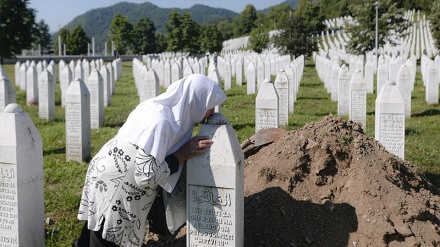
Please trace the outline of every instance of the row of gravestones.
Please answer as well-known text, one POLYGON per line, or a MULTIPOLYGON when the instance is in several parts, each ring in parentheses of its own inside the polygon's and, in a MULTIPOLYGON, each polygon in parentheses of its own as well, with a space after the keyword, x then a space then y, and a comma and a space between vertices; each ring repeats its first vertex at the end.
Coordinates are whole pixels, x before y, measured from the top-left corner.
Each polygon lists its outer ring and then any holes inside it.
MULTIPOLYGON (((410 59, 405 63, 400 65, 400 68, 393 68, 398 71, 396 78, 392 80, 388 75, 389 67, 383 70, 379 67, 377 78, 377 94, 375 110, 375 138, 384 145, 387 150, 404 159, 404 129, 405 117, 411 117, 411 93, 414 87, 415 78, 415 74, 411 66, 412 63, 410 59)), ((365 129, 366 125, 366 94, 369 93, 366 78, 369 77, 372 81, 373 74, 372 63, 367 62, 365 66, 365 74, 363 74, 363 63, 353 68, 355 73, 351 74, 349 68, 344 64, 340 67, 338 62, 330 60, 320 55, 314 54, 315 65, 319 75, 327 73, 332 75, 322 80, 330 80, 330 91, 332 100, 336 99, 333 94, 337 94, 338 110, 338 115, 348 115, 349 119, 356 122, 360 122, 365 129)))
POLYGON ((262 129, 271 128, 276 128, 288 125, 289 114, 294 113, 294 102, 296 101, 301 79, 303 74, 304 66, 304 56, 300 56, 289 64, 283 69, 279 70, 274 83, 269 80, 265 79, 258 90, 255 106, 255 133, 262 129))
MULTIPOLYGON (((75 67, 75 78, 70 67, 60 62, 60 67, 63 67, 60 76, 60 85, 62 96, 62 101, 65 108, 66 130, 66 157, 67 161, 74 160, 81 162, 91 155, 90 135, 91 129, 98 128, 104 124, 104 107, 110 104, 110 97, 114 91, 111 90, 114 84, 113 75, 117 78, 122 75, 121 70, 122 68, 120 59, 116 59, 107 66, 102 65, 99 70, 99 61, 97 67, 94 68, 88 76, 84 71, 82 65, 89 65, 83 61, 78 61, 75 67), (113 72, 109 72, 109 67, 114 68, 113 72)), ((38 88, 38 100, 34 102, 38 105, 40 119, 50 120, 55 118, 55 83, 51 74, 48 70, 44 70, 41 74, 38 81, 32 86, 38 88)), ((16 101, 15 96, 15 90, 8 78, 5 76, 0 76, 0 105, 3 111, 5 106, 16 101)), ((20 81, 25 80, 25 88, 35 81, 20 74, 20 81)), ((31 65, 28 71, 35 71, 31 65)), ((6 75, 2 69, 2 74, 6 75)))
MULTIPOLYGON (((257 83, 258 73, 252 61, 249 61, 248 66, 243 77, 243 67, 239 58, 237 60, 236 65, 235 77, 237 82, 237 75, 241 79, 245 79, 247 84, 247 94, 254 94, 258 91, 256 107, 256 131, 265 128, 278 127, 288 124, 288 114, 294 113, 294 104, 304 69, 304 56, 300 56, 289 63, 283 68, 279 69, 274 83, 271 83, 271 77, 270 62, 268 62, 269 66, 268 74, 270 78, 261 78, 267 82, 257 83), (267 87, 272 87, 273 90, 260 88, 264 86, 267 87), (265 114, 262 112, 270 112, 270 114, 265 114), (260 103, 262 102, 272 102, 270 103, 260 103)), ((146 64, 135 58, 133 61, 133 73, 141 102, 149 98, 154 97, 159 94, 159 84, 155 70, 147 68, 146 64)), ((231 89, 230 63, 229 58, 234 61, 233 56, 224 56, 227 58, 217 57, 218 64, 216 65, 213 59, 210 59, 208 70, 208 76, 216 82, 225 90, 231 89), (226 66, 229 75, 222 80, 218 73, 217 68, 226 66)), ((279 66, 285 63, 286 56, 282 56, 279 60, 279 66)), ((242 87, 242 82, 236 84, 242 87)), ((259 58, 260 65, 264 65, 259 58)), ((275 64, 274 59, 271 60, 275 64)), ((218 69, 220 71, 225 69, 218 69)))
MULTIPOLYGON (((395 44, 386 43, 379 52, 383 54, 385 53, 392 54, 399 54, 404 57, 408 57, 413 53, 419 60, 423 51, 430 57, 435 56, 438 52, 434 44, 434 40, 430 29, 429 22, 423 21, 423 18, 418 24, 414 23, 406 30, 406 34, 403 39, 395 44)), ((350 38, 346 33, 341 30, 336 32, 336 36, 333 30, 331 34, 327 31, 327 36, 324 36, 324 32, 321 33, 321 41, 323 41, 317 44, 321 50, 321 44, 322 42, 322 49, 334 56, 340 57, 347 62, 350 60, 350 55, 345 50, 345 45, 350 38)), ((366 56, 372 56, 374 52, 368 52, 366 56)))
MULTIPOLYGON (((199 135, 208 136, 214 141, 209 152, 195 158, 188 160, 186 186, 186 224, 188 229, 187 240, 187 246, 195 246, 201 243, 207 243, 211 246, 243 246, 244 206, 244 158, 242 150, 231 124, 227 122, 224 116, 217 113, 201 126, 199 135)), ((17 103, 10 103, 0 114, 0 171, 0 246, 32 246, 41 247, 45 246, 44 208, 43 153, 42 139, 30 117, 17 103)), ((82 122, 85 112, 90 111, 87 107, 87 88, 81 79, 76 78, 68 88, 66 96, 66 112, 71 108, 70 113, 66 113, 66 129, 79 127, 72 126, 72 120, 82 122), (75 114, 70 115, 74 110, 75 114)))
MULTIPOLYGON (((149 63, 153 64, 153 60, 141 61, 135 57, 133 60, 133 74, 138 90, 140 101, 147 99, 156 95, 157 86, 155 84, 156 77, 158 77, 159 85, 166 88, 169 84, 163 84, 160 80, 160 74, 167 74, 167 77, 171 77, 172 82, 176 81, 181 78, 193 73, 203 73, 207 70, 205 64, 209 59, 208 71, 216 70, 216 74, 224 81, 224 89, 229 90, 232 86, 232 78, 234 77, 237 85, 243 85, 244 80, 248 82, 248 94, 255 94, 257 90, 262 83, 264 79, 270 80, 272 76, 276 76, 278 71, 285 68, 290 63, 290 56, 269 55, 259 55, 255 53, 243 52, 245 53, 223 54, 217 57, 217 63, 216 65, 213 58, 207 59, 205 57, 200 59, 184 58, 175 58, 172 66, 166 66, 166 73, 163 73, 162 66, 156 67, 152 66, 148 66, 149 63), (180 67, 184 68, 183 72, 180 67)), ((157 60, 159 64, 163 64, 161 60, 157 60)), ((165 64, 169 61, 167 57, 165 64)))
MULTIPOLYGON (((187 186, 189 193, 187 193, 188 210, 187 225, 190 230, 186 240, 189 245, 204 242, 221 245, 234 246, 243 246, 243 155, 239 144, 230 124, 221 115, 200 128, 200 134, 211 136, 216 144, 211 147, 211 151, 208 158, 198 158, 190 168, 187 186), (220 172, 209 172, 212 176, 199 175, 208 173, 201 172, 204 167, 224 166, 226 161, 228 167, 236 167, 232 169, 215 169, 220 172), (212 218, 211 223, 207 224, 206 217, 212 218), (205 200, 207 194, 209 198, 215 198, 215 200, 205 200)), ((0 243, 28 246, 44 246, 44 217, 42 153, 42 145, 41 138, 27 113, 23 112, 20 106, 12 103, 1 114, 0 129, 2 136, 8 136, 0 141, 0 166, 1 170, 0 195, 5 199, 1 208, 2 216, 2 237, 0 243), (17 154, 24 152, 30 154, 24 159, 17 154)), ((65 96, 66 122, 66 158, 73 154, 80 154, 83 158, 90 150, 90 127, 91 121, 90 114, 92 110, 90 103, 92 88, 98 88, 98 95, 102 96, 102 82, 99 70, 94 69, 87 79, 87 84, 80 78, 75 78, 67 88, 65 96)), ((289 78, 284 71, 280 71, 275 82, 276 89, 275 96, 269 104, 280 105, 277 95, 281 98, 288 93, 289 78)), ((305 57, 301 56, 288 66, 300 67, 301 71, 298 76, 302 75, 305 57)), ((216 81, 220 81, 215 69, 210 69, 207 74, 216 81)), ((264 108, 257 108, 257 113, 268 108, 266 104, 256 103, 264 108)), ((267 94, 265 89, 261 89, 257 97, 258 103, 261 95, 267 94)), ((62 71, 71 69, 67 65, 62 71)), ((285 105, 288 100, 284 100, 281 105, 285 105)), ((262 85, 273 85, 268 82, 262 85)))

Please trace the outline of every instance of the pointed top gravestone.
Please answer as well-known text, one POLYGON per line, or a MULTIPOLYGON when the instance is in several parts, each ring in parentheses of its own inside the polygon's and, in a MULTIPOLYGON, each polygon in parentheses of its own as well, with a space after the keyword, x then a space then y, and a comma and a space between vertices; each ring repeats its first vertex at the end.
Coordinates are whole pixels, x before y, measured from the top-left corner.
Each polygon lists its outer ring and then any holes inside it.
POLYGON ((338 79, 338 115, 349 115, 349 85, 351 77, 347 67, 343 64, 339 72, 338 79))
POLYGON ((242 247, 244 244, 244 234, 243 234, 244 222, 244 155, 231 124, 227 122, 225 118, 222 114, 216 113, 207 120, 207 123, 201 126, 198 135, 203 136, 208 136, 214 143, 205 153, 188 160, 187 173, 187 233, 187 246, 206 246, 199 243, 204 243, 208 246, 227 246, 242 247))
POLYGON ((45 246, 44 208, 44 191, 43 168, 43 148, 42 139, 30 116, 22 110, 21 106, 15 103, 10 103, 0 114, 0 215, 1 222, 0 227, 0 246, 45 246))
POLYGON ((66 161, 74 160, 78 162, 85 161, 91 154, 91 130, 90 107, 90 95, 86 85, 80 78, 75 78, 69 86, 66 92, 65 118, 66 130, 66 161))
POLYGON ((98 70, 94 69, 91 73, 86 84, 90 95, 90 103, 91 129, 97 129, 104 124, 104 91, 103 78, 98 70))
POLYGON ((404 64, 400 67, 397 79, 397 85, 402 95, 402 97, 405 103, 405 117, 410 117, 411 115, 411 84, 412 84, 411 80, 410 69, 404 64))
POLYGON ((274 83, 274 86, 276 90, 278 96, 279 102, 279 125, 288 125, 288 121, 289 111, 288 109, 289 105, 289 82, 287 76, 287 75, 284 70, 280 70, 278 73, 274 83))
POLYGON ((3 112, 5 108, 8 104, 15 103, 16 101, 16 92, 13 86, 7 77, 1 76, 0 77, 0 112, 3 112))
POLYGON ((337 101, 338 99, 338 79, 340 68, 339 64, 338 63, 334 63, 331 70, 331 80, 330 84, 331 98, 332 101, 337 101))
POLYGON ((55 95, 52 76, 48 70, 44 70, 41 74, 39 78, 38 85, 38 99, 39 119, 52 120, 55 118, 55 95))
POLYGON ((275 88, 273 84, 269 80, 265 80, 262 84, 260 89, 258 92, 256 99, 256 111, 255 118, 256 116, 255 127, 255 133, 262 129, 271 128, 279 128, 279 99, 275 88))
POLYGON ((354 122, 358 122, 362 124, 362 128, 366 130, 366 85, 360 70, 356 70, 354 73, 350 83, 349 109, 349 119, 354 122))
POLYGON ((405 104, 399 89, 395 82, 387 82, 381 89, 376 99, 375 108, 376 111, 375 116, 375 139, 381 143, 388 151, 404 159, 405 122, 405 104))
POLYGON ((247 67, 246 72, 246 78, 247 94, 255 94, 256 92, 256 69, 254 64, 252 63, 254 62, 250 62, 247 67))

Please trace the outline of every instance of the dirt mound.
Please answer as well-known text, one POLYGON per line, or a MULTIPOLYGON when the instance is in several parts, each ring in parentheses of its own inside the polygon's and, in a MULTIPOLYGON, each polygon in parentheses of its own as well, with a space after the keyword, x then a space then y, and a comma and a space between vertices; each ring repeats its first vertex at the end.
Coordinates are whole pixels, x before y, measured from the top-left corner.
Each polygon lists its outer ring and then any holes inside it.
MULTIPOLYGON (((416 166, 402 160, 396 156, 387 152, 382 145, 364 134, 359 124, 345 121, 341 118, 330 115, 317 122, 313 122, 296 131, 292 131, 245 160, 245 227, 244 232, 245 246, 426 246, 440 246, 440 200, 439 193, 426 179, 416 166)), ((148 246, 185 246, 186 227, 170 238, 160 239, 150 234, 148 246)))
POLYGON ((320 121, 307 124, 302 129, 291 132, 247 159, 245 165, 245 246, 427 246, 440 246, 440 199, 439 194, 415 166, 386 151, 382 145, 364 134, 359 124, 345 121, 341 117, 327 116, 320 121))

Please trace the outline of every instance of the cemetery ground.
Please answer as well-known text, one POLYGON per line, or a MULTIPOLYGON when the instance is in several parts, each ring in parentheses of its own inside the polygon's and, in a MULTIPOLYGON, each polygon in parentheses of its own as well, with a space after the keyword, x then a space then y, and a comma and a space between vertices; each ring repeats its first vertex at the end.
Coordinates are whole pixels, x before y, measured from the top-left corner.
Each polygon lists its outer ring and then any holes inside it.
MULTIPOLYGON (((386 152, 372 140, 374 136, 374 108, 376 94, 367 94, 367 125, 363 134, 358 125, 346 121, 347 117, 340 118, 331 116, 337 114, 337 103, 331 101, 310 59, 305 68, 293 114, 289 114, 289 125, 284 127, 291 133, 245 160, 245 246, 331 246, 366 245, 367 237, 377 233, 390 232, 377 240, 392 245, 406 240, 408 245, 419 233, 433 239, 432 233, 439 235, 439 213, 440 201, 438 196, 429 198, 430 193, 438 195, 440 186, 440 153, 438 149, 440 141, 440 105, 427 105, 420 73, 417 74, 415 88, 412 95, 412 113, 405 123, 405 162, 386 152), (341 162, 327 162, 328 155, 319 148, 324 144, 339 152, 341 162), (424 233, 421 229, 431 221, 432 227, 424 233), (349 234, 355 235, 360 242, 352 243, 349 234), (339 129, 338 136, 333 136, 335 127, 339 129), (407 222, 412 222, 414 228, 407 228, 407 222), (302 165, 304 160, 310 162, 309 167, 302 165), (361 170, 367 171, 368 177, 362 176, 361 170), (434 186, 429 184, 419 170, 423 173, 434 186), (358 165, 350 166, 348 158, 358 165), (381 210, 389 213, 385 215, 376 213, 381 210), (300 145, 304 150, 294 151, 300 145), (395 222, 393 227, 385 222, 395 222), (290 176, 296 179, 289 183, 290 176), (399 217, 407 214, 407 218, 399 217)), ((43 139, 45 196, 46 246, 69 246, 79 234, 82 224, 76 218, 82 188, 88 163, 65 162, 65 129, 64 110, 61 106, 59 83, 57 83, 56 98, 56 117, 54 121, 39 120, 36 105, 26 106, 26 93, 16 88, 18 102, 30 115, 43 139)), ((117 83, 110 107, 105 108, 105 125, 91 132, 92 157, 102 145, 116 133, 130 112, 138 103, 131 62, 123 62, 123 75, 117 83)), ((246 86, 235 86, 225 92, 229 96, 222 106, 222 112, 233 127, 240 142, 254 134, 255 112, 255 95, 246 95, 246 86)), ((177 234, 177 239, 149 241, 157 246, 185 246, 184 229, 177 234)), ((13 79, 14 65, 5 65, 6 73, 13 79)), ((369 246, 377 246, 374 241, 369 246)))

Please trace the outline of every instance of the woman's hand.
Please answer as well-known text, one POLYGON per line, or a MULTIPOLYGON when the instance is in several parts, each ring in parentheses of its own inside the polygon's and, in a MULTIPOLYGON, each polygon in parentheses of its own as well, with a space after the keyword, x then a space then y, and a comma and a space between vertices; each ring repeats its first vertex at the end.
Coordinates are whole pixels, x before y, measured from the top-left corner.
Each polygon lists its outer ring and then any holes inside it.
POLYGON ((178 150, 174 153, 174 155, 178 160, 180 164, 182 164, 187 160, 197 155, 204 153, 213 143, 214 142, 208 138, 210 137, 204 136, 195 136, 178 150))

